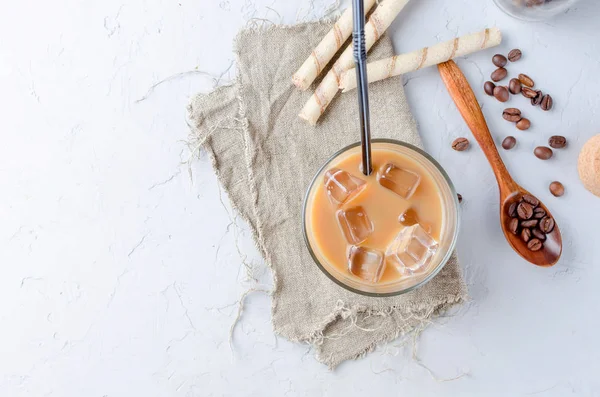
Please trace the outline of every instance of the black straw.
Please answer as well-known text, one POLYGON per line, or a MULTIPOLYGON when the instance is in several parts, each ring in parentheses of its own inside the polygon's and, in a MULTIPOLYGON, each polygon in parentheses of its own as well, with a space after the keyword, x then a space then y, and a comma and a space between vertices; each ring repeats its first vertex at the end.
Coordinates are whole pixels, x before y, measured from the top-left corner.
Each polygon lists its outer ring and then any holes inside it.
POLYGON ((363 0, 353 0, 353 46, 356 69, 358 100, 360 120, 363 173, 368 176, 372 173, 371 144, 369 103, 368 92, 368 82, 366 66, 366 50, 364 30, 365 24, 364 5, 363 0))

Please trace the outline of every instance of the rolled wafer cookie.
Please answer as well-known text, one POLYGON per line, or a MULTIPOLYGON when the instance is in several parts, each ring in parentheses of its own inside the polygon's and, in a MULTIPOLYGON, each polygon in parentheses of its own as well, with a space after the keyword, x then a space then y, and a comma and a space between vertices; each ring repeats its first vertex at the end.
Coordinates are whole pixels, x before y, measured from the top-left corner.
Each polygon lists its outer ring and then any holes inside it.
MULTIPOLYGON (((349 6, 327 34, 311 53, 304 63, 293 76, 292 80, 295 86, 302 90, 308 89, 315 79, 319 75, 350 36, 353 28, 352 11, 352 6, 349 6)), ((375 5, 376 0, 364 0, 365 14, 375 5)))
MULTIPOLYGON (((369 83, 404 74, 442 63, 457 57, 461 57, 472 53, 496 46, 500 44, 502 40, 502 36, 500 30, 495 27, 475 33, 463 36, 412 52, 398 55, 369 63, 367 66, 367 71, 369 83)), ((349 69, 341 75, 339 87, 345 92, 356 88, 355 69, 349 69)))
POLYGON ((579 176, 585 188, 595 195, 600 197, 600 134, 593 137, 589 140, 586 143, 582 148, 579 156, 578 167, 579 176))
MULTIPOLYGON (((313 94, 305 104, 300 113, 299 117, 305 120, 311 125, 315 125, 320 117, 337 94, 339 90, 339 80, 342 73, 350 68, 354 65, 353 46, 349 45, 342 53, 325 76, 313 94)), ((376 8, 370 16, 368 21, 365 26, 365 43, 368 51, 386 30, 401 11, 410 0, 383 0, 376 8)))

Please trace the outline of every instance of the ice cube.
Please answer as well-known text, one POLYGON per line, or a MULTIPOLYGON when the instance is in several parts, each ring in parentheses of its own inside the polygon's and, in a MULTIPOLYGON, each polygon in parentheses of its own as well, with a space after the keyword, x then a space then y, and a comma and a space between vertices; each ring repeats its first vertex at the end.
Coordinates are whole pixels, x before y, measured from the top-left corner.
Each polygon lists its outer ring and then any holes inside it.
POLYGON ((382 252, 372 249, 364 247, 351 246, 348 255, 348 268, 351 273, 365 281, 372 283, 376 283, 380 280, 385 268, 384 256, 382 252))
POLYGON ((397 269, 402 275, 409 275, 417 273, 424 270, 437 250, 438 244, 425 230, 421 225, 416 224, 402 230, 388 247, 386 251, 386 257, 397 269))
POLYGON ((366 212, 362 206, 357 206, 344 210, 342 209, 337 212, 337 216, 340 227, 347 240, 351 244, 359 244, 368 238, 373 233, 373 225, 366 212))
POLYGON ((391 190, 405 199, 409 199, 418 187, 420 180, 420 176, 414 172, 398 167, 392 163, 387 163, 378 171, 378 179, 380 184, 384 187, 391 190))
POLYGON ((366 186, 364 181, 343 170, 336 168, 332 168, 325 173, 324 180, 325 188, 330 201, 335 204, 342 204, 358 193, 366 186))

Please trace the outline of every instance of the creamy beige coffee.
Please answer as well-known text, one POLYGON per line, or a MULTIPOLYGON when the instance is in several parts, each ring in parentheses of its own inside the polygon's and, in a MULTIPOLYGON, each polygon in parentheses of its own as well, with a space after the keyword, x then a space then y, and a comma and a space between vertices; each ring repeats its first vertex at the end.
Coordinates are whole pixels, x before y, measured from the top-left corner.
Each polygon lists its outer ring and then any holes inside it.
POLYGON ((314 243, 312 249, 342 273, 346 273, 358 281, 375 284, 392 282, 427 271, 438 248, 444 221, 441 193, 430 173, 418 162, 388 145, 375 145, 372 154, 374 172, 369 176, 362 175, 360 150, 341 156, 328 165, 321 181, 317 181, 313 194, 309 196, 306 219, 314 243))

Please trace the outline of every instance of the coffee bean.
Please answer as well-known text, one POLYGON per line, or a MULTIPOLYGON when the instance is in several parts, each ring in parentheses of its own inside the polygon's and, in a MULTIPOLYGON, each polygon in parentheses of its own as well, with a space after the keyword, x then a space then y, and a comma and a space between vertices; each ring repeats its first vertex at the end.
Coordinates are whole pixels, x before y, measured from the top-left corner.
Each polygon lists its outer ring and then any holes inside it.
POLYGON ((534 251, 539 251, 543 246, 542 242, 538 239, 536 238, 532 238, 527 244, 527 248, 531 251, 536 252, 534 251))
POLYGON ((526 243, 530 240, 531 236, 531 232, 530 230, 526 228, 527 229, 522 229, 521 234, 521 239, 526 243))
POLYGON ((539 200, 535 197, 529 194, 525 194, 522 198, 522 200, 530 204, 534 207, 537 207, 539 204, 539 200))
POLYGON ((502 147, 506 150, 509 150, 513 148, 516 144, 516 138, 513 137, 513 136, 509 136, 505 138, 502 143, 502 147))
POLYGON ((517 209, 517 213, 519 218, 523 220, 527 220, 531 218, 533 214, 533 207, 529 204, 525 202, 522 202, 518 204, 517 209))
POLYGON ((521 227, 527 228, 536 227, 539 221, 538 219, 532 219, 524 221, 523 221, 520 223, 521 227))
POLYGON ((493 82, 489 81, 486 81, 484 85, 484 90, 487 95, 492 96, 494 95, 493 91, 496 86, 493 82))
POLYGON ((552 136, 550 137, 548 142, 550 147, 557 149, 563 148, 566 146, 567 142, 566 138, 564 136, 560 136, 556 135, 557 136, 552 136))
POLYGON ((543 242, 544 241, 546 240, 546 235, 538 229, 536 228, 532 229, 531 229, 533 236, 543 242))
POLYGON ((508 215, 512 218, 518 217, 517 216, 517 208, 518 202, 513 202, 508 206, 507 211, 508 215))
POLYGON ((539 146, 534 149, 534 155, 538 158, 542 160, 546 160, 550 159, 553 155, 553 151, 549 148, 544 146, 539 146))
POLYGON ((547 234, 549 234, 554 229, 555 223, 554 219, 550 217, 546 216, 540 220, 538 227, 541 231, 547 234))
POLYGON ((543 208, 539 207, 538 207, 534 209, 534 211, 533 218, 538 219, 540 219, 546 216, 546 212, 543 208))
POLYGON ((547 111, 551 109, 552 109, 553 104, 553 100, 551 96, 547 94, 545 95, 544 95, 541 102, 541 106, 542 110, 547 111))
POLYGON ((505 108, 502 115, 505 120, 512 122, 518 122, 521 118, 521 112, 519 109, 515 108, 505 108))
POLYGON ((522 83, 521 84, 527 87, 534 87, 534 81, 528 76, 524 74, 519 74, 518 76, 518 80, 522 83))
POLYGON ((506 69, 502 67, 501 67, 492 72, 491 76, 490 76, 492 81, 497 82, 503 79, 507 76, 507 72, 508 73, 506 69))
POLYGON ((501 102, 505 102, 508 101, 509 97, 509 93, 507 88, 503 86, 496 86, 493 91, 493 94, 495 98, 501 102))
POLYGON ((564 188, 563 184, 557 181, 555 181, 550 184, 549 189, 552 194, 556 197, 560 197, 564 195, 564 188))
POLYGON ((497 54, 493 56, 492 60, 493 64, 499 68, 506 66, 507 62, 507 58, 504 56, 500 54, 497 54))
POLYGON ((522 54, 521 50, 517 49, 512 49, 508 54, 508 60, 512 61, 510 62, 515 62, 522 58, 522 54))
POLYGON ((463 137, 459 137, 454 140, 452 144, 452 148, 457 151, 463 151, 469 148, 469 143, 468 139, 463 137))
POLYGON ((463 198, 461 194, 457 193, 458 202, 461 203, 462 203, 463 198))
POLYGON ((516 127, 520 130, 525 130, 529 129, 531 125, 530 121, 526 118, 523 118, 516 123, 516 127))
POLYGON ((512 218, 509 223, 509 227, 508 228, 510 232, 516 235, 518 233, 519 227, 519 220, 516 218, 512 218))
POLYGON ((509 85, 509 90, 511 94, 517 94, 521 93, 522 86, 520 81, 518 79, 514 78, 510 80, 509 85))
POLYGON ((508 215, 513 218, 517 216, 517 207, 518 203, 516 202, 512 202, 514 203, 511 203, 508 209, 508 215))
POLYGON ((534 106, 540 105, 542 101, 543 97, 543 93, 542 92, 538 90, 537 93, 536 97, 532 98, 531 100, 531 104, 534 106))
POLYGON ((528 87, 522 87, 522 89, 521 94, 527 98, 534 98, 537 96, 537 92, 534 90, 528 87))

